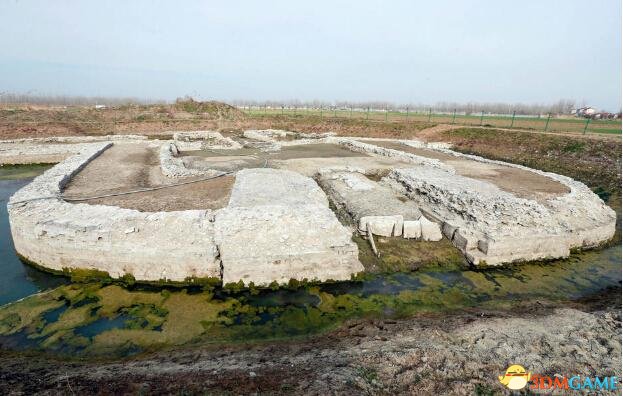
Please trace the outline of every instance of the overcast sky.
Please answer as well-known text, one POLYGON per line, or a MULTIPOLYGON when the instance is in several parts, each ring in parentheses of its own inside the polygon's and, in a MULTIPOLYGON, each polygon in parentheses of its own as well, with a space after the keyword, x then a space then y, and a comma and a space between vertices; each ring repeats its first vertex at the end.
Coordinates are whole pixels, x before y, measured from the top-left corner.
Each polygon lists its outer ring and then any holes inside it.
POLYGON ((403 103, 434 103, 440 101, 516 102, 549 103, 565 97, 616 112, 621 108, 621 12, 620 0, 574 1, 535 0, 513 1, 293 1, 133 1, 1 0, 0 5, 0 91, 45 95, 128 96, 169 100, 186 95, 210 99, 382 100, 403 103))

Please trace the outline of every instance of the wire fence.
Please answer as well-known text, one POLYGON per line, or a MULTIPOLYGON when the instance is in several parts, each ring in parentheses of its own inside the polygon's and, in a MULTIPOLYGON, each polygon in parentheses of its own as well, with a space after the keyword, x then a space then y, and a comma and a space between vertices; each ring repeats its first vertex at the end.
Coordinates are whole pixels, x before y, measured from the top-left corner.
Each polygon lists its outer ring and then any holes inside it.
MULTIPOLYGON (((252 118, 275 116, 303 118, 308 117, 315 121, 332 120, 357 120, 372 123, 387 122, 445 124, 479 127, 490 127, 551 132, 591 133, 621 135, 621 119, 609 119, 597 120, 567 116, 563 117, 551 114, 532 116, 514 114, 492 114, 484 112, 467 114, 463 112, 436 112, 431 107, 425 111, 405 109, 399 110, 390 110, 366 108, 312 107, 293 107, 246 106, 238 108, 252 118)), ((125 131, 127 127, 139 128, 139 124, 149 125, 160 124, 164 127, 174 128, 178 125, 186 123, 197 125, 207 123, 231 123, 236 120, 214 119, 208 114, 186 112, 186 117, 172 118, 165 114, 130 114, 124 113, 117 116, 113 114, 107 115, 108 111, 103 110, 100 117, 91 118, 79 112, 65 111, 43 119, 39 113, 17 112, 6 111, 0 114, 0 127, 9 128, 19 125, 27 126, 50 125, 80 126, 84 128, 96 130, 125 131)))
POLYGON ((551 114, 530 116, 513 114, 492 114, 483 112, 470 114, 455 112, 436 112, 431 108, 426 111, 418 110, 411 111, 407 108, 402 110, 388 110, 353 108, 322 107, 310 108, 282 107, 278 108, 265 106, 245 106, 239 108, 251 117, 273 116, 278 115, 296 117, 313 117, 321 119, 350 119, 365 120, 371 122, 425 122, 433 124, 446 124, 520 129, 550 132, 598 133, 605 134, 621 134, 621 119, 598 120, 568 116, 563 117, 551 114))

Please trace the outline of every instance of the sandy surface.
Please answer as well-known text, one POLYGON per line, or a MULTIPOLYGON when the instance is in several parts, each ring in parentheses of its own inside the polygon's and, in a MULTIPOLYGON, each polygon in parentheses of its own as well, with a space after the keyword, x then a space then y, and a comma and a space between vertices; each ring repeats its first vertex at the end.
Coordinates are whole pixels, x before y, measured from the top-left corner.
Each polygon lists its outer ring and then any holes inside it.
POLYGON ((425 157, 437 159, 453 167, 459 175, 489 182, 504 190, 522 198, 533 199, 538 201, 565 194, 569 192, 568 188, 555 180, 540 175, 533 172, 507 166, 484 163, 469 160, 432 150, 416 148, 390 141, 374 141, 369 143, 388 148, 402 151, 425 157))
MULTIPOLYGON (((157 149, 143 144, 118 143, 103 153, 71 180, 64 190, 64 197, 91 197, 143 188, 161 186, 186 181, 202 179, 200 177, 177 179, 170 179, 162 175, 159 165, 157 149)), ((109 205, 149 212, 197 209, 217 209, 227 205, 234 180, 234 176, 225 176, 220 178, 146 192, 96 199, 88 199, 83 203, 109 205)))

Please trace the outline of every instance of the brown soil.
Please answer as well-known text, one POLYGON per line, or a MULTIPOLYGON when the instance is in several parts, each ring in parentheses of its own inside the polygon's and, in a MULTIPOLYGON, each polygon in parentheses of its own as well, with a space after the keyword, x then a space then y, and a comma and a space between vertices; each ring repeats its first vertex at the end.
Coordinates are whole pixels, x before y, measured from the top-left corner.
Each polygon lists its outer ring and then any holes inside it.
POLYGON ((489 182, 508 192, 520 197, 528 199, 541 200, 568 193, 569 189, 562 184, 550 178, 528 171, 507 166, 483 163, 469 160, 432 150, 411 147, 406 145, 390 141, 367 141, 369 143, 388 148, 402 151, 429 158, 437 159, 453 167, 459 175, 489 182))
POLYGON ((418 139, 425 140, 434 140, 435 135, 436 136, 443 131, 461 128, 461 126, 455 125, 440 124, 432 127, 420 130, 417 134, 418 139))
POLYGON ((181 153, 186 167, 193 169, 214 169, 228 172, 247 168, 270 167, 276 167, 295 170, 311 176, 316 172, 320 164, 326 164, 326 161, 346 165, 351 160, 371 159, 365 163, 370 166, 374 163, 372 158, 366 154, 354 152, 336 145, 324 143, 320 144, 308 144, 297 146, 287 146, 278 151, 270 152, 264 152, 258 149, 245 148, 238 150, 209 150, 187 151, 181 153))
MULTIPOLYGON (((202 178, 168 179, 161 173, 156 149, 140 144, 115 144, 90 163, 70 181, 63 193, 65 197, 77 198, 90 197, 139 189, 168 185, 185 181, 198 180, 202 178)), ((111 197, 84 200, 83 203, 109 205, 147 212, 198 209, 215 209, 224 207, 228 202, 235 177, 225 176, 214 179, 152 191, 111 197)))
POLYGON ((322 143, 318 144, 309 144, 293 146, 287 146, 278 151, 273 154, 269 154, 269 158, 279 160, 286 160, 302 158, 331 158, 338 157, 342 158, 359 157, 369 157, 367 154, 354 152, 334 144, 329 144, 322 143))

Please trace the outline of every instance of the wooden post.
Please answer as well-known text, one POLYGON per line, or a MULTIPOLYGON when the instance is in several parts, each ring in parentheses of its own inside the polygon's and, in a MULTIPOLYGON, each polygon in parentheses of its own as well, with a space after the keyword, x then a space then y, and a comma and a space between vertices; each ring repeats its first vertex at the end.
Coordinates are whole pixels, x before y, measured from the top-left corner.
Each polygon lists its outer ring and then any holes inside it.
POLYGON ((548 117, 544 128, 544 132, 547 132, 551 117, 551 113, 548 113, 548 117))
POLYGON ((370 225, 369 223, 366 223, 367 235, 372 249, 377 258, 380 257, 380 252, 378 251, 376 246, 374 240, 370 225))
POLYGON ((584 127, 583 134, 586 134, 587 130, 588 127, 591 120, 591 118, 589 117, 586 122, 584 127))

